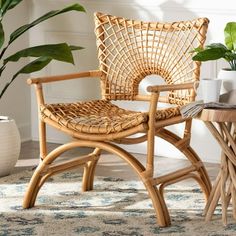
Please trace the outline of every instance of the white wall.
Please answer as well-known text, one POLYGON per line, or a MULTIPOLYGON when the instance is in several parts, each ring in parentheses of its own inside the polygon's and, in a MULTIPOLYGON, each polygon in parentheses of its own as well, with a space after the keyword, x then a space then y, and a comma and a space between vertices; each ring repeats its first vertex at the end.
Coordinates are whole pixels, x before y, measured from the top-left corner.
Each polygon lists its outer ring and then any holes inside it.
MULTIPOLYGON (((200 16, 208 17, 211 21, 209 27, 207 42, 214 42, 223 41, 223 30, 226 22, 231 21, 236 21, 236 14, 235 16, 236 4, 232 1, 214 1, 214 5, 211 1, 195 0, 161 0, 157 1, 147 0, 121 0, 117 1, 103 0, 84 0, 79 2, 87 9, 87 14, 79 13, 68 13, 53 19, 42 25, 37 30, 31 31, 30 38, 31 44, 43 42, 49 43, 54 42, 66 41, 70 43, 85 46, 85 50, 75 54, 76 67, 59 63, 53 63, 39 74, 57 74, 71 72, 78 70, 96 69, 98 64, 96 56, 95 38, 93 32, 94 27, 93 20, 93 12, 100 11, 129 18, 140 19, 146 21, 175 21, 195 18, 200 16)), ((53 84, 53 88, 50 84, 45 88, 46 96, 48 102, 68 101, 87 99, 90 95, 93 99, 99 97, 98 81, 94 83, 83 81, 72 81, 70 82, 53 84)), ((201 121, 194 121, 193 126, 193 134, 192 145, 200 156, 204 161, 219 162, 220 150, 217 144, 201 121)), ((74 1, 64 0, 44 0, 38 1, 34 0, 32 3, 31 17, 39 16, 47 10, 59 8, 74 1)), ((210 62, 203 64, 201 77, 216 77, 222 62, 210 62)), ((158 140, 156 154, 165 156, 176 157, 181 157, 182 155, 162 141, 158 140)), ((37 112, 34 92, 32 92, 32 138, 38 140, 37 121, 37 112)), ((68 139, 56 131, 50 128, 48 141, 59 142, 63 142, 68 139)), ((128 147, 130 151, 145 153, 145 143, 134 147, 128 147)), ((179 126, 172 128, 179 132, 179 126)))
MULTIPOLYGON (((19 129, 22 141, 29 140, 31 139, 31 130, 30 93, 30 89, 25 80, 26 76, 19 76, 13 84, 8 89, 3 97, 0 101, 0 115, 6 115, 14 119, 15 119, 19 129)), ((28 1, 23 1, 20 5, 8 12, 3 22, 4 28, 6 35, 8 35, 17 28, 24 24, 27 24, 29 20, 29 14, 28 1)), ((22 59, 19 63, 11 63, 3 74, 0 79, 0 90, 6 82, 10 80, 12 75, 18 71, 27 61, 22 59)), ((29 43, 29 35, 26 33, 21 37, 16 40, 12 46, 9 51, 9 55, 23 48, 28 47, 29 43)))

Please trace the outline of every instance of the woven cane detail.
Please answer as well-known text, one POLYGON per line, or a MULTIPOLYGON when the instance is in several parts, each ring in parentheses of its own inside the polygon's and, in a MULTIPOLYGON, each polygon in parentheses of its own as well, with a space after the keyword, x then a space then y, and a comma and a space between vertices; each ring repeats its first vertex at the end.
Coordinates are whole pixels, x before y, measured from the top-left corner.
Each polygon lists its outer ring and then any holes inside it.
POLYGON ((156 118, 156 122, 160 120, 162 120, 169 119, 173 117, 181 115, 180 114, 180 108, 178 107, 169 107, 171 108, 160 109, 162 110, 157 110, 155 120, 156 118))
MULTIPOLYGON (((201 18, 191 21, 183 21, 170 23, 148 22, 136 21, 104 14, 100 13, 95 13, 95 30, 97 38, 98 56, 100 64, 100 69, 103 73, 102 82, 103 96, 107 99, 119 99, 132 100, 138 93, 138 86, 142 79, 149 75, 154 74, 160 75, 164 79, 167 84, 178 84, 192 82, 199 79, 199 69, 200 63, 192 61, 190 51, 194 48, 204 44, 208 21, 206 18, 201 18)), ((194 100, 195 93, 191 90, 183 90, 176 92, 172 90, 169 94, 169 102, 175 104, 183 105, 187 102, 194 100)))
MULTIPOLYGON (((108 101, 102 100, 94 100, 96 101, 85 102, 81 102, 65 104, 64 103, 58 104, 52 104, 41 106, 41 118, 47 122, 47 118, 55 122, 59 125, 78 132, 96 134, 108 134, 113 133, 120 132, 147 122, 148 118, 148 113, 136 112, 122 109, 108 101)), ((174 108, 170 108, 158 110, 156 114, 156 121, 173 117, 179 115, 179 108, 178 107, 174 108)))

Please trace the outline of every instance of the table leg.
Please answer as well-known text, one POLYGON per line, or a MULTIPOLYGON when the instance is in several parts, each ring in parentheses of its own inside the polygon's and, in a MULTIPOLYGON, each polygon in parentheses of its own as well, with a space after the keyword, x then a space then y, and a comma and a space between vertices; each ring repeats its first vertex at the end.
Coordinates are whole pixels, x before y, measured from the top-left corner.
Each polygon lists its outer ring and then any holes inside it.
MULTIPOLYGON (((219 172, 216 179, 211 191, 210 195, 206 204, 204 211, 204 215, 205 217, 208 211, 214 196, 217 188, 219 184, 221 173, 219 172)), ((218 203, 218 200, 217 201, 218 203)))
MULTIPOLYGON (((212 196, 212 200, 210 202, 209 200, 211 199, 208 200, 209 206, 207 210, 206 209, 206 214, 205 219, 206 221, 210 221, 212 217, 219 200, 220 196, 220 178, 219 180, 216 184, 215 188, 215 192, 211 195, 214 195, 212 196)), ((221 174, 220 175, 221 177, 221 174)))
POLYGON ((227 209, 231 198, 232 198, 233 214, 234 218, 236 218, 236 172, 235 168, 236 164, 236 152, 235 123, 232 127, 232 123, 228 123, 226 124, 222 122, 218 123, 220 128, 220 133, 212 122, 204 122, 217 141, 220 145, 222 149, 221 164, 221 168, 216 180, 215 186, 213 188, 208 202, 205 209, 205 218, 207 222, 211 219, 217 205, 219 201, 219 198, 221 198, 222 208, 222 220, 224 225, 228 224, 227 223, 227 209))
POLYGON ((234 186, 233 185, 232 183, 231 188, 232 201, 233 205, 233 216, 236 221, 236 204, 235 206, 236 202, 236 190, 234 186))

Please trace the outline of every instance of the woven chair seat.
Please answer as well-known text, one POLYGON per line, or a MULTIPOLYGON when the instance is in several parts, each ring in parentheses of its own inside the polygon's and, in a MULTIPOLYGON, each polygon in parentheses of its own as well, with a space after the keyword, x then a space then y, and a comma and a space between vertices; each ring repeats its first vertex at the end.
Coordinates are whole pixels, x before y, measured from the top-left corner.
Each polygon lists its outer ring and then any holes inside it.
MULTIPOLYGON (((94 101, 84 102, 70 103, 50 104, 41 106, 41 117, 46 123, 48 118, 49 119, 59 124, 59 125, 75 131, 84 133, 101 134, 107 134, 119 132, 135 127, 143 123, 147 122, 148 118, 148 114, 143 112, 137 112, 123 109, 115 105, 108 101, 104 100, 96 100, 94 101)), ((156 121, 170 118, 176 116, 180 114, 178 106, 166 109, 158 110, 156 114, 156 121)))

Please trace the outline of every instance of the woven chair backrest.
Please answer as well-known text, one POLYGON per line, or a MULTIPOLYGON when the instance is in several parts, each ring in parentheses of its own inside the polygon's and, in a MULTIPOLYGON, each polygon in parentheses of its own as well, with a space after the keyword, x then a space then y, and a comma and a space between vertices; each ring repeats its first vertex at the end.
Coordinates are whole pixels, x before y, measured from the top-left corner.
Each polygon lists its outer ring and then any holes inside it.
MULTIPOLYGON (((139 84, 147 75, 158 75, 162 77, 166 84, 177 84, 193 82, 199 80, 200 68, 200 62, 193 62, 190 51, 197 47, 202 47, 205 41, 208 24, 209 22, 207 18, 200 18, 190 21, 184 21, 169 23, 151 22, 147 22, 132 20, 100 13, 95 13, 95 30, 97 41, 99 65, 102 72, 102 76, 101 81, 103 98, 111 100, 134 100, 139 91, 139 84)), ((180 91, 171 91, 168 95, 168 102, 174 104, 184 104, 195 99, 195 94, 193 90, 182 90, 180 91)))

